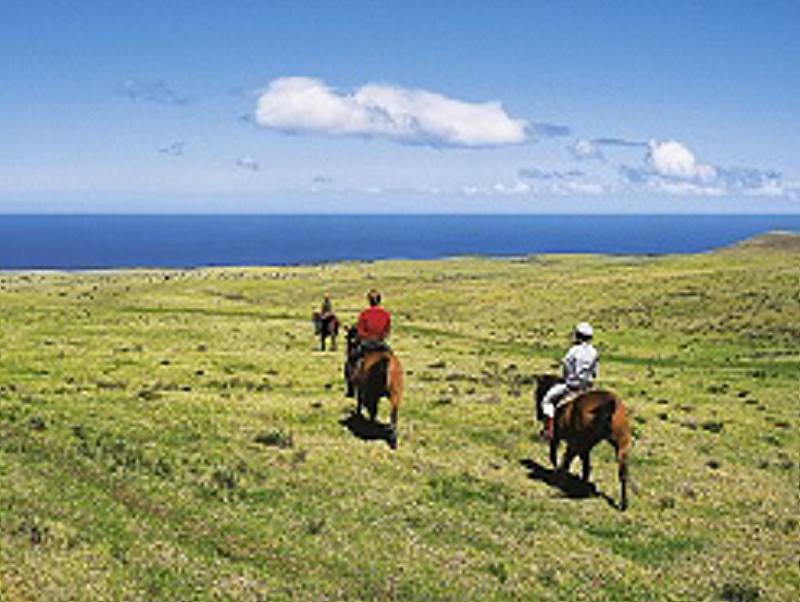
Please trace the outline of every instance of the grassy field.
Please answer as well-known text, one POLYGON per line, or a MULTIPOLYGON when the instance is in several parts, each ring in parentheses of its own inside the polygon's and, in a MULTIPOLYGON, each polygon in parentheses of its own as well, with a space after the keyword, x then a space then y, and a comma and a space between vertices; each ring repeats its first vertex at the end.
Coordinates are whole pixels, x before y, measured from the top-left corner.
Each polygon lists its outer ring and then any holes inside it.
MULTIPOLYGON (((800 391, 800 239, 774 234, 731 249, 690 256, 545 256, 499 260, 472 258, 422 262, 399 261, 282 268, 0 274, 0 601, 377 600, 664 600, 795 601, 800 593, 800 391), (595 326, 601 358, 600 384, 619 393, 630 409, 636 438, 631 460, 631 507, 624 514, 613 506, 619 492, 611 447, 598 447, 593 454, 596 495, 573 484, 556 488, 546 477, 547 453, 532 419, 532 375, 556 369, 574 323, 585 318, 595 326), (346 419, 354 404, 343 396, 340 353, 318 352, 309 317, 328 290, 341 320, 353 321, 370 287, 379 287, 394 318, 393 344, 407 371, 405 405, 401 408, 398 451, 346 419)), ((381 402, 379 419, 387 420, 387 403, 381 402)))

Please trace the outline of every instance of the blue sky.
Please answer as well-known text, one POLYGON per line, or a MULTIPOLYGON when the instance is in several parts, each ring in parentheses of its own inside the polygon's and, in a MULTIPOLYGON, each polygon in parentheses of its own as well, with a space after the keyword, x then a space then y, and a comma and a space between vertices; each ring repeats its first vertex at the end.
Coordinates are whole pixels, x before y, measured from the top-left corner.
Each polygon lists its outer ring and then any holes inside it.
POLYGON ((401 2, 45 2, 4 0, 0 12, 0 212, 184 213, 259 212, 519 213, 596 212, 800 213, 800 10, 799 2, 401 2))

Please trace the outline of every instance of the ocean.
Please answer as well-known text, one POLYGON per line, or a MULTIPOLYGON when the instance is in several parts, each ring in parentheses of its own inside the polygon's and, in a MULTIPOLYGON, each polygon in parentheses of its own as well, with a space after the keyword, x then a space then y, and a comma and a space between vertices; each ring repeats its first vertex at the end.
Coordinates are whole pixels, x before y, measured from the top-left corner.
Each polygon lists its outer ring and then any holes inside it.
POLYGON ((93 269, 146 267, 175 267, 282 265, 393 258, 424 259, 464 255, 511 256, 546 253, 660 254, 701 252, 730 244, 772 230, 800 231, 800 215, 637 215, 399 216, 223 215, 163 216, 83 215, 23 216, 0 216, 0 269, 93 269))

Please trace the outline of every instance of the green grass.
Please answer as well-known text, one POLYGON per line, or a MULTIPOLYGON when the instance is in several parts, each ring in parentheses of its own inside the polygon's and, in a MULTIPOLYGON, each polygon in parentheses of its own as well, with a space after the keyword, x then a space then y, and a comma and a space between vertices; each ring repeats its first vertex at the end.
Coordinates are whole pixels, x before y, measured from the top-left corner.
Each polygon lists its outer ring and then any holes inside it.
MULTIPOLYGON (((337 264, 307 267, 69 273, 0 273, 0 601, 375 600, 796 600, 800 589, 797 567, 800 515, 800 395, 800 244, 790 237, 767 237, 737 248, 691 256, 641 257, 557 256, 500 260, 474 258, 337 264), (592 455, 597 496, 571 498, 535 475, 534 465, 548 466, 546 447, 536 440, 531 398, 534 374, 553 370, 569 343, 570 327, 582 318, 594 323, 601 353, 601 386, 618 391, 630 409, 636 439, 631 461, 631 507, 623 514, 608 502, 619 497, 611 447, 598 447, 592 455), (399 449, 393 453, 382 440, 359 439, 342 422, 354 404, 342 396, 341 353, 318 353, 309 318, 325 291, 331 291, 340 320, 352 322, 368 288, 379 287, 395 317, 392 342, 407 371, 405 405, 401 408, 399 449)), ((381 402, 379 419, 387 420, 387 403, 381 402)))

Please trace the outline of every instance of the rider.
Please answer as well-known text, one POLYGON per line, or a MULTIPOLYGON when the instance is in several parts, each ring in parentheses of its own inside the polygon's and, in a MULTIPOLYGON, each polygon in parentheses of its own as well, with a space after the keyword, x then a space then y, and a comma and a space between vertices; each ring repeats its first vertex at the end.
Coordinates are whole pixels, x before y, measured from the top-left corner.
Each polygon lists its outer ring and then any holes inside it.
MULTIPOLYGON (((381 305, 381 295, 377 290, 373 289, 368 292, 367 297, 369 307, 360 313, 356 327, 358 338, 358 344, 354 352, 349 359, 349 374, 356 374, 359 360, 369 351, 386 351, 390 350, 386 340, 390 334, 391 324, 391 315, 381 305)), ((349 377, 347 395, 350 397, 354 396, 354 392, 349 377)))
POLYGON ((590 324, 586 322, 581 322, 574 328, 574 344, 569 350, 562 361, 563 371, 563 382, 556 384, 549 389, 542 401, 542 410, 545 415, 545 425, 541 435, 548 440, 553 439, 555 409, 559 401, 572 392, 578 392, 588 390, 592 385, 593 379, 597 377, 599 356, 597 351, 591 343, 593 336, 593 330, 590 324))
POLYGON ((330 294, 326 292, 319 313, 319 322, 320 328, 324 330, 328 328, 328 323, 332 320, 334 316, 330 294))
POLYGON ((366 349, 377 348, 381 349, 387 347, 385 340, 389 335, 391 326, 391 315, 381 305, 381 294, 376 290, 372 288, 367 295, 367 299, 370 307, 362 311, 359 316, 357 324, 357 329, 362 348, 366 349))
POLYGON ((332 304, 329 293, 325 293, 323 301, 321 307, 320 314, 320 318, 323 320, 330 318, 333 314, 332 304))

